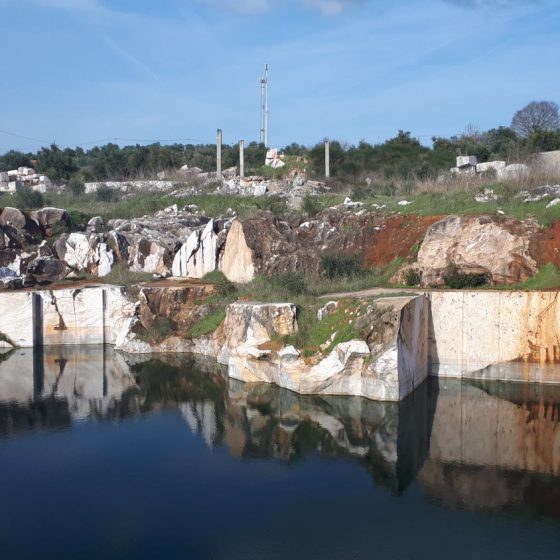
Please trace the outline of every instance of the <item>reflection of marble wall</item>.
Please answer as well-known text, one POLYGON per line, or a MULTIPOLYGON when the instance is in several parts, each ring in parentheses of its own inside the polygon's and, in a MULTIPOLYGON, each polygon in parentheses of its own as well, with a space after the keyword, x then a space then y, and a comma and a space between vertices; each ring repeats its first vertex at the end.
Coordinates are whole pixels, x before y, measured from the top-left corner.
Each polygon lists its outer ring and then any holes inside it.
POLYGON ((439 505, 454 509, 482 510, 489 511, 526 509, 531 512, 560 518, 560 486, 557 479, 560 474, 560 388, 525 384, 508 384, 492 382, 478 382, 477 386, 454 380, 441 382, 434 417, 428 458, 418 475, 418 481, 426 497, 439 505))
POLYGON ((530 471, 560 475, 560 404, 539 396, 527 385, 527 400, 520 403, 497 397, 472 385, 451 381, 445 384, 439 395, 434 418, 429 455, 431 459, 449 463, 458 463, 472 465, 485 465, 504 469, 530 471))
POLYGON ((0 365, 0 402, 9 402, 23 404, 40 399, 66 400, 70 415, 75 418, 85 418, 104 414, 109 406, 120 399, 123 393, 128 389, 135 386, 135 380, 122 356, 101 346, 55 346, 42 349, 14 349, 0 365))
POLYGON ((362 462, 378 482, 389 487, 396 492, 400 492, 411 482, 423 463, 427 453, 431 421, 430 414, 430 399, 427 394, 427 384, 421 390, 422 394, 415 399, 411 397, 400 403, 383 403, 357 397, 302 396, 268 384, 246 384, 230 381, 227 416, 225 423, 225 438, 231 452, 237 456, 270 456, 283 460, 290 460, 310 452, 317 452, 323 455, 350 456, 362 462))

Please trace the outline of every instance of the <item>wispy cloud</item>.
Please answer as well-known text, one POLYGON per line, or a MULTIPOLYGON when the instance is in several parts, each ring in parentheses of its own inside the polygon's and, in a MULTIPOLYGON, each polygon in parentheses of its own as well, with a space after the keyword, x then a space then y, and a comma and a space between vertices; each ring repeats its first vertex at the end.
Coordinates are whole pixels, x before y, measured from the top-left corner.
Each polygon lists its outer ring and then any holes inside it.
MULTIPOLYGON (((230 11, 243 14, 260 14, 268 12, 283 5, 285 7, 289 5, 295 6, 302 4, 301 0, 197 0, 201 3, 230 11)), ((311 9, 319 11, 322 15, 336 15, 340 13, 345 9, 349 7, 368 2, 368 0, 303 0, 303 5, 311 9)))
POLYGON ((517 6, 538 5, 542 0, 444 0, 445 2, 465 8, 501 8, 517 6))

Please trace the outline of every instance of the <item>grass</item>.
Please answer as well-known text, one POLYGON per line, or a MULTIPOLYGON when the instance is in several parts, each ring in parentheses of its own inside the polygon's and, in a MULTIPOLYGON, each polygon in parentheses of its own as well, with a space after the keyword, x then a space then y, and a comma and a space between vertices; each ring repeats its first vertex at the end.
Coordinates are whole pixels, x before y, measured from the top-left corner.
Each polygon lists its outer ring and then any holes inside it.
POLYGON ((188 335, 190 338, 194 338, 211 334, 216 331, 224 320, 226 315, 225 304, 212 311, 202 319, 199 321, 189 330, 188 335))
POLYGON ((506 216, 518 220, 535 218, 540 225, 547 227, 560 219, 560 205, 550 208, 545 207, 551 201, 550 197, 538 202, 524 203, 522 198, 517 197, 518 191, 511 189, 506 183, 489 183, 483 187, 493 189, 498 198, 497 202, 477 203, 474 198, 479 189, 455 192, 429 192, 419 193, 402 196, 377 196, 358 199, 366 202, 364 207, 371 210, 375 209, 375 205, 386 206, 381 211, 387 214, 398 213, 404 215, 433 216, 454 214, 461 215, 495 214, 500 210, 506 216), (413 203, 406 206, 399 206, 398 202, 404 200, 413 203))
POLYGON ((150 328, 143 331, 138 334, 138 339, 151 343, 158 343, 175 334, 176 332, 176 326, 172 320, 167 317, 157 316, 150 328))
POLYGON ((355 339, 364 339, 355 326, 355 320, 367 307, 371 303, 366 300, 348 299, 340 300, 337 310, 320 321, 317 317, 317 312, 324 302, 316 302, 306 305, 298 305, 298 333, 284 338, 283 342, 294 346, 300 350, 306 358, 321 352, 321 346, 327 344, 322 353, 329 353, 337 344, 355 339))
POLYGON ((112 268, 110 273, 104 277, 95 279, 104 283, 128 286, 132 286, 141 283, 153 280, 152 274, 143 272, 137 272, 130 270, 123 262, 117 262, 112 268))
POLYGON ((544 290, 558 288, 560 287, 560 271, 556 265, 551 263, 542 266, 536 275, 535 275, 516 287, 519 288, 533 290, 544 290))
POLYGON ((285 200, 277 196, 263 196, 259 197, 218 194, 192 195, 179 197, 153 192, 123 196, 115 202, 99 201, 94 193, 75 198, 69 193, 51 193, 46 198, 46 205, 64 208, 72 215, 80 216, 80 223, 86 223, 92 216, 100 216, 106 221, 118 218, 127 219, 136 218, 155 213, 175 204, 181 207, 194 204, 206 215, 213 217, 225 216, 232 209, 239 217, 245 217, 253 215, 259 210, 269 210, 276 214, 280 215, 288 212, 285 200))

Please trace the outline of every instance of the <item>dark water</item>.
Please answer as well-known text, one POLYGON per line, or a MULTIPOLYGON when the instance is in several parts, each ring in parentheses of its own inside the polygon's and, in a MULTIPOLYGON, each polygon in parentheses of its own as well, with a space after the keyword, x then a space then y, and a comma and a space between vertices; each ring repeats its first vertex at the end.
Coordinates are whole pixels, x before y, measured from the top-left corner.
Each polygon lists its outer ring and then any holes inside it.
POLYGON ((41 352, 18 351, 0 356, 0 553, 2 559, 113 559, 222 558, 226 559, 343 558, 407 559, 430 558, 477 559, 559 558, 560 550, 560 391, 553 387, 487 383, 429 382, 402 404, 377 403, 357 398, 304 397, 267 385, 250 386, 227 381, 219 367, 176 356, 129 365, 122 356, 103 348, 60 349, 41 352))

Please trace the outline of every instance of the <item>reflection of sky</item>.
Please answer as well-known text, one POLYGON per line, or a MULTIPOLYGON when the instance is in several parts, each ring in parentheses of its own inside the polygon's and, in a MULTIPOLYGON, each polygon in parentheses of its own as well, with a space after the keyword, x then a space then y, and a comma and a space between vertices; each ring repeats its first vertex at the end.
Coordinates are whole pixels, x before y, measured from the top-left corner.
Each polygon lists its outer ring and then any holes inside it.
POLYGON ((213 141, 216 127, 224 128, 225 142, 257 139, 259 126, 259 79, 264 62, 271 63, 271 143, 279 146, 295 141, 311 144, 327 136, 353 142, 363 139, 376 143, 405 128, 428 143, 432 136, 457 134, 470 122, 484 129, 508 124, 514 112, 532 100, 549 99, 558 101, 560 77, 555 70, 560 43, 560 6, 556 0, 275 0, 140 0, 0 0, 0 49, 4 54, 2 96, 4 108, 0 138, 0 153, 11 148, 34 149, 50 142, 88 147, 118 137, 121 141, 213 141))

